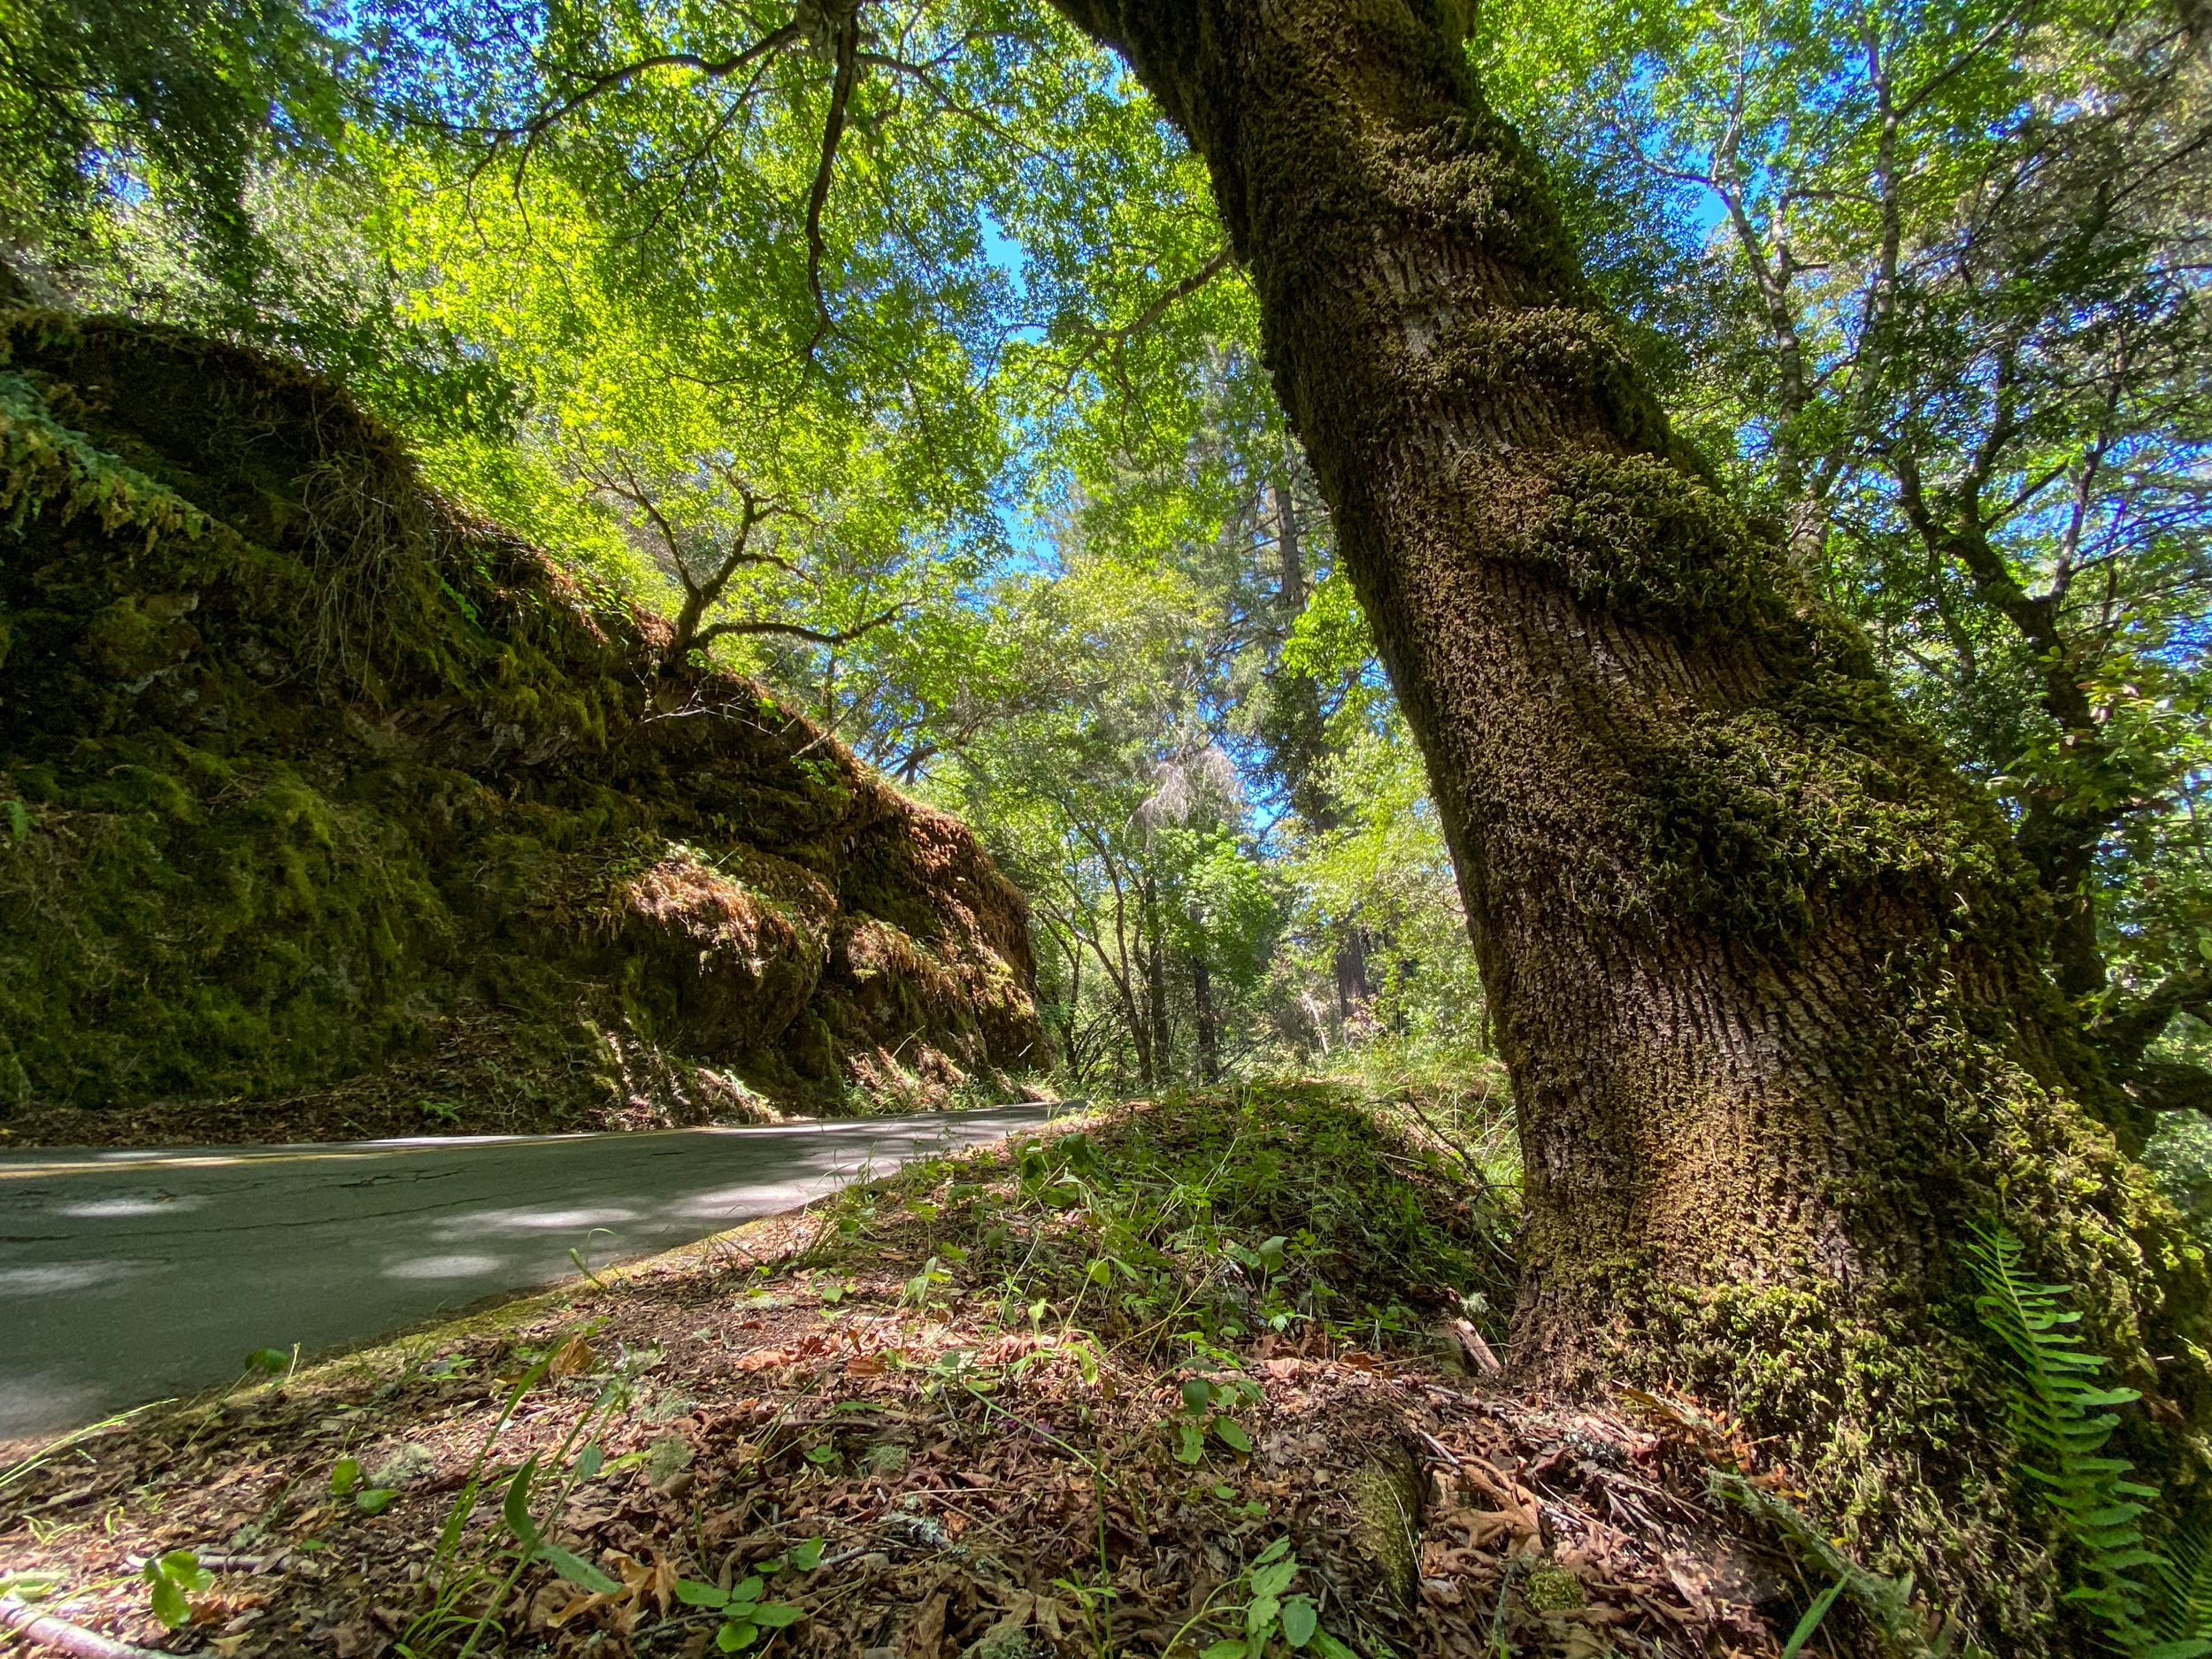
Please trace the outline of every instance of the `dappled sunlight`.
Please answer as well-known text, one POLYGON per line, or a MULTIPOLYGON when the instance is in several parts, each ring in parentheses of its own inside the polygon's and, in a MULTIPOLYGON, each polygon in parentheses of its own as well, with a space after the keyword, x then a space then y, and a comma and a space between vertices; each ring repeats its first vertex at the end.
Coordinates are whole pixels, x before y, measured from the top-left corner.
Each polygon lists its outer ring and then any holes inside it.
POLYGON ((143 1264, 116 1262, 93 1262, 0 1269, 0 1298, 58 1294, 114 1284, 142 1275, 146 1270, 143 1264))
POLYGON ((144 1197, 122 1197, 56 1206, 52 1213, 74 1218, 105 1219, 186 1212, 198 1208, 206 1202, 203 1196, 180 1197, 165 1193, 144 1197))
POLYGON ((505 1257, 486 1254, 455 1253, 407 1259, 382 1269, 384 1278, 411 1280, 473 1279, 498 1271, 507 1262, 505 1257))
POLYGON ((607 1227, 638 1219, 640 1212, 634 1208, 598 1207, 546 1210, 513 1209, 480 1212, 440 1223, 433 1233, 442 1239, 463 1238, 481 1233, 507 1231, 530 1233, 578 1228, 607 1227))

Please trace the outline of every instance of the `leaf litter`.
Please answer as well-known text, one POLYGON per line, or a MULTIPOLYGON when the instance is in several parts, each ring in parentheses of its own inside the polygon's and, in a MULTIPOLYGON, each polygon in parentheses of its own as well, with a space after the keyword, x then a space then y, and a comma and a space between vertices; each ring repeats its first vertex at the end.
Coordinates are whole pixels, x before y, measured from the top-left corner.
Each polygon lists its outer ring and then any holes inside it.
POLYGON ((1602 1408, 1517 1394, 1494 1371, 1509 1277, 1510 1195, 1469 1167, 1429 1118, 1311 1084, 1137 1103, 909 1170, 801 1211, 288 1378, 136 1417, 74 1443, 0 1487, 0 1583, 73 1623, 164 1652, 262 1655, 817 1654, 895 1659, 1230 1655, 1767 1655, 1819 1593, 1708 1486, 1714 1466, 1757 1473, 1755 1451, 1689 1403, 1642 1396, 1602 1408))

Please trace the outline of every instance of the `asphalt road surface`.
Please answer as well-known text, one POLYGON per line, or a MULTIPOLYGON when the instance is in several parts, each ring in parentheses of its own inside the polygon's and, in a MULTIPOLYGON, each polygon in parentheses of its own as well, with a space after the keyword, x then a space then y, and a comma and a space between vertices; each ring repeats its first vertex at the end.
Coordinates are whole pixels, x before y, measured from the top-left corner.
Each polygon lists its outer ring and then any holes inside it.
POLYGON ((0 1440, 63 1432, 127 1408, 235 1379, 250 1351, 267 1348, 311 1354, 377 1339, 473 1302, 574 1277, 573 1248, 595 1268, 688 1242, 749 1218, 791 1208, 916 1156, 1034 1126, 1056 1109, 1038 1107, 757 1127, 535 1138, 457 1138, 309 1146, 165 1150, 50 1149, 0 1156, 0 1440))

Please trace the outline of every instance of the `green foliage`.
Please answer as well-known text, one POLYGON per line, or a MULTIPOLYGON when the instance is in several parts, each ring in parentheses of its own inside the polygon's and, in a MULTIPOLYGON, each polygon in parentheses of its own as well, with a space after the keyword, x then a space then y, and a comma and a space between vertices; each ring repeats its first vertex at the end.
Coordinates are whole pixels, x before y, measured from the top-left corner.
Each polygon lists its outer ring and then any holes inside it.
POLYGON ((623 1098, 736 1090, 678 1068, 741 1067, 757 1086, 842 1104, 848 1057, 882 1019, 892 1046, 920 1035, 995 1087, 984 1021, 1003 1032, 1009 1061, 1028 1042, 1018 900, 962 838, 864 777, 848 755, 740 680, 707 682, 741 703, 728 718, 653 731, 651 619, 427 491, 389 433, 299 371, 188 334, 19 311, 4 313, 8 369, 0 377, 0 503, 16 515, 0 574, 10 635, 0 845, 0 1102, 9 1106, 293 1094, 390 1065, 377 1107, 447 1125, 494 1066, 502 1099, 543 1117, 586 1106, 598 1081, 623 1098), (870 1007, 845 1010, 833 1033, 820 1005, 833 910, 866 926, 870 1007), (747 964, 707 1025, 687 1025, 677 987, 714 930, 747 964), (490 1005, 520 1021, 451 1066, 403 1070, 469 1009, 490 1005), (481 746, 386 741, 406 709, 476 710, 481 746), (700 934, 671 956, 611 942, 623 926, 700 934), (927 895, 926 882, 969 870, 957 918, 927 895), (580 1007, 578 974, 552 959, 584 956, 603 996, 580 1007), (462 941, 510 926, 536 942, 479 951, 462 941), (128 389, 93 408, 64 388, 89 381, 128 389))
POLYGON ((2185 1110, 2162 1113, 2144 1152, 2144 1162, 2158 1178, 2160 1186, 2186 1217, 2201 1240, 2212 1244, 2212 1119, 2201 1111, 2185 1110))
POLYGON ((2172 8, 1909 0, 1717 8, 1516 0, 1486 19, 1475 47, 1493 96, 1547 152, 1601 288, 1624 312, 1681 426, 1699 434, 1789 549, 1805 585, 1863 623, 1888 676, 2016 817, 2022 847, 2064 908, 2088 902, 2099 927, 2064 949, 2067 989, 2122 1007, 2168 975, 2198 966, 2195 934, 2207 889, 2205 718, 2212 668, 2201 623, 2212 581, 2201 495, 2212 342, 2188 250, 2203 235, 2205 109, 2191 29, 2172 8))
POLYGON ((728 1590, 687 1578, 676 1581, 675 1597, 684 1604, 718 1612, 724 1616, 714 1641, 719 1652, 741 1652, 753 1647, 764 1632, 788 1627, 803 1617, 803 1609, 792 1602, 762 1600, 770 1579, 787 1569, 810 1573, 822 1565, 824 1540, 817 1537, 803 1542, 787 1554, 756 1564, 750 1572, 728 1590))
MULTIPOLYGON (((1252 1394, 1221 1344, 1317 1325, 1347 1343, 1427 1342, 1433 1301, 1448 1291, 1453 1310, 1495 1322, 1490 1310, 1510 1305, 1509 1220, 1492 1191, 1388 1110, 1340 1086, 1257 1083, 1219 1093, 1183 1095, 1121 1116, 1107 1129, 1025 1143, 1014 1155, 1015 1191, 1004 1198, 978 1187, 960 1163, 918 1167, 899 1176, 896 1189, 931 1228, 928 1295, 991 1293, 1038 1324, 1052 1318, 1153 1351, 1181 1345, 1194 1356, 1194 1369, 1163 1429, 1178 1452, 1215 1444, 1236 1451, 1234 1415, 1252 1394)), ((864 1252, 881 1196, 856 1188, 841 1199, 829 1255, 864 1252)))
POLYGON ((108 213, 150 197, 174 209, 208 266, 237 292, 251 288, 259 250, 246 198, 254 165, 276 151, 328 143, 335 135, 338 113, 334 42, 296 0, 14 0, 0 18, 0 214, 16 247, 43 242, 49 257, 81 257, 101 237, 108 213))
POLYGON ((1279 1637, 1293 1651, 1310 1651, 1326 1659, 1356 1659, 1352 1648, 1320 1628, 1317 1607, 1311 1594, 1291 1593, 1302 1568, 1287 1539, 1278 1538, 1249 1560, 1240 1573, 1217 1588, 1169 1642, 1167 1651, 1209 1625, 1241 1624, 1238 1634, 1223 1637, 1200 1650, 1201 1659, 1259 1659, 1279 1637))
POLYGON ((2170 1559, 2147 1540, 2144 1525, 2160 1494, 2132 1477, 2132 1463, 2104 1452, 2121 1420, 2112 1409, 2140 1399, 2135 1389, 2099 1386, 2108 1364, 2073 1328, 2081 1316, 2062 1305, 2071 1287, 2038 1283, 2022 1271, 2023 1242, 2001 1226, 1982 1229, 1966 1248, 1981 1287, 1975 1304, 1985 1326, 2001 1345, 2010 1373, 2008 1423, 2024 1452, 2020 1470, 2039 1487, 2077 1554, 2080 1582, 2066 1594, 2097 1619, 2116 1647, 2139 1659, 2195 1659, 2212 1651, 2212 1626, 2195 1622, 2197 1571, 2180 1576, 2170 1559), (2186 1585, 2177 1599, 2167 1586, 2186 1585))
POLYGON ((141 1575, 150 1588, 151 1609, 156 1618, 169 1630, 180 1629, 191 1621, 190 1597, 205 1592, 212 1584, 212 1574, 201 1567, 196 1552, 179 1548, 146 1561, 141 1575))

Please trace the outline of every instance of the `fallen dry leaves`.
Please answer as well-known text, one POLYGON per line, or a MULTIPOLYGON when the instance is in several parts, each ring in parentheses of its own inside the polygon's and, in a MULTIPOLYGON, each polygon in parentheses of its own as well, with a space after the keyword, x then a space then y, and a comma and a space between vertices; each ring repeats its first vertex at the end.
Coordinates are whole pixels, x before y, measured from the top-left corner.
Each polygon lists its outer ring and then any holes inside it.
POLYGON ((1172 1426, 1192 1365, 1054 1327, 1005 1328, 987 1297, 953 1294, 917 1308, 906 1285, 933 1248, 923 1221, 897 1218, 869 1239, 864 1271, 758 1271, 818 1232, 803 1217, 749 1228, 741 1251, 705 1247, 534 1305, 506 1324, 447 1331, 303 1379, 142 1420, 97 1438, 8 1489, 0 1513, 0 1563, 57 1578, 57 1610, 127 1640, 180 1653, 351 1659, 458 1651, 470 1617, 485 1615, 477 1652, 703 1656, 722 1617, 679 1597, 679 1579, 727 1589, 818 1537, 821 1565, 771 1571, 766 1592, 803 1609, 791 1625, 759 1632, 756 1652, 912 1659, 1042 1659, 1045 1655, 1191 1655, 1239 1624, 1238 1575, 1268 1543, 1287 1538, 1326 1629, 1363 1654, 1639 1655, 1748 1659, 1778 1651, 1766 1618, 1801 1592, 1702 1497, 1694 1435, 1667 1421, 1529 1400, 1427 1354, 1260 1340, 1240 1359, 1258 1396, 1238 1409, 1250 1454, 1209 1440, 1197 1465, 1178 1461, 1172 1426), (480 1486, 447 1562, 439 1542, 480 1453, 489 1477, 555 1453, 617 1374, 631 1378, 629 1398, 594 1439, 598 1465, 536 1523, 548 1539, 604 1572, 613 1590, 568 1584, 534 1563, 495 1608, 489 1589, 513 1564, 495 1481, 480 1486), (134 1563, 181 1547, 228 1563, 182 1631, 153 1623, 134 1563), (1380 1464, 1409 1470, 1404 1562, 1394 1563, 1360 1498, 1380 1464), (330 1471, 345 1455, 397 1494, 373 1516, 331 1493, 330 1471), (431 1631, 423 1618, 470 1567, 485 1572, 450 1598, 463 1622, 431 1631), (535 1362, 544 1369, 495 1434, 509 1391, 535 1362))

